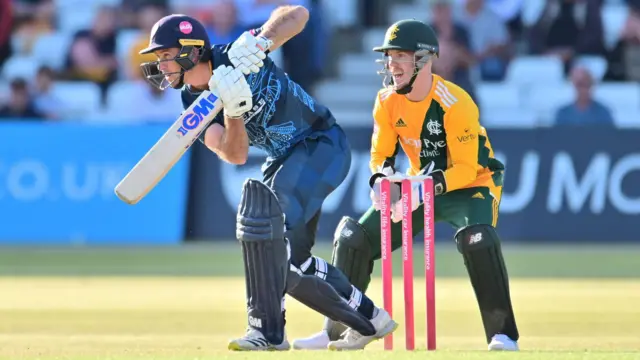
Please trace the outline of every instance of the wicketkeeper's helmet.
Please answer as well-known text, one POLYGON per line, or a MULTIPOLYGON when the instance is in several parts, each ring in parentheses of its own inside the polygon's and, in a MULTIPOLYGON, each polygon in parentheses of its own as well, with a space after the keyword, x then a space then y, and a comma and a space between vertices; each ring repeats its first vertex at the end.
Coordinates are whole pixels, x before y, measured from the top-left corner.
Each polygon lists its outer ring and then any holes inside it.
POLYGON ((384 53, 384 58, 376 61, 383 64, 384 68, 377 73, 384 76, 383 84, 385 87, 393 85, 393 79, 388 66, 387 52, 391 50, 401 50, 414 52, 414 59, 415 69, 412 77, 409 83, 401 88, 395 91, 402 94, 409 93, 416 78, 418 73, 431 58, 439 56, 439 45, 436 33, 429 24, 413 19, 399 21, 388 28, 382 45, 372 49, 375 51, 384 53))

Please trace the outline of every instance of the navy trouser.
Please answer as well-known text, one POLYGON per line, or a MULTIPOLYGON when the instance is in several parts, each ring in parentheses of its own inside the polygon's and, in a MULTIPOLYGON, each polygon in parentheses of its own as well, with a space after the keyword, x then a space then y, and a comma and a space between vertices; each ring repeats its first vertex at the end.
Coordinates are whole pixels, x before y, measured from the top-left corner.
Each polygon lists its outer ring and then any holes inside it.
POLYGON ((315 235, 322 205, 324 201, 345 179, 349 171, 351 163, 351 150, 345 133, 337 124, 326 130, 314 132, 310 137, 294 146, 287 157, 266 162, 262 169, 264 182, 273 189, 285 214, 285 223, 292 252, 292 263, 297 266, 311 256, 311 249, 315 242, 315 235))
POLYGON ((351 163, 351 150, 345 133, 337 124, 327 130, 315 132, 305 140, 295 145, 288 156, 265 163, 263 167, 263 181, 274 190, 285 215, 286 237, 288 239, 291 251, 291 264, 304 274, 317 276, 330 283, 342 297, 346 299, 353 308, 370 318, 373 311, 373 303, 357 289, 352 286, 344 274, 322 259, 311 255, 311 250, 314 245, 318 222, 323 202, 345 179, 349 171, 351 163))

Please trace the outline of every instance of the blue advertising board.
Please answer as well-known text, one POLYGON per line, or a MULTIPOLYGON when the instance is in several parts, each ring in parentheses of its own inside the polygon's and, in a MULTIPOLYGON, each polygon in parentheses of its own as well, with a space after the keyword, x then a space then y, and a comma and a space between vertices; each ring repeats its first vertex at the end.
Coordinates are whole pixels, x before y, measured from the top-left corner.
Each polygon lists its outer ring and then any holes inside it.
POLYGON ((118 125, 97 125, 26 122, 0 122, 0 244, 40 244, 49 245, 72 244, 177 244, 183 239, 188 188, 188 154, 175 166, 155 189, 137 205, 127 205, 116 197, 114 187, 161 136, 169 128, 168 124, 118 125))
MULTIPOLYGON (((600 242, 638 242, 636 222, 640 211, 640 153, 640 130, 586 128, 547 128, 522 130, 488 129, 489 137, 498 158, 504 161, 507 169, 498 229, 502 237, 509 240, 525 241, 600 242)), ((190 217, 188 224, 190 237, 216 240, 234 238, 235 214, 240 197, 241 185, 247 176, 261 179, 260 168, 264 155, 253 153, 245 166, 235 166, 223 163, 202 146, 196 146, 193 165, 198 167, 198 172, 192 183, 196 194, 190 204, 190 212, 198 215, 190 217)), ((350 173, 341 186, 326 200, 319 226, 319 239, 330 239, 341 217, 345 215, 359 217, 370 205, 368 182, 370 174, 368 167, 371 129, 366 127, 345 129, 351 142, 353 159, 350 173)), ((436 238, 450 241, 454 231, 447 224, 437 224, 436 238)), ((400 169, 406 169, 407 160, 399 157, 400 169)))

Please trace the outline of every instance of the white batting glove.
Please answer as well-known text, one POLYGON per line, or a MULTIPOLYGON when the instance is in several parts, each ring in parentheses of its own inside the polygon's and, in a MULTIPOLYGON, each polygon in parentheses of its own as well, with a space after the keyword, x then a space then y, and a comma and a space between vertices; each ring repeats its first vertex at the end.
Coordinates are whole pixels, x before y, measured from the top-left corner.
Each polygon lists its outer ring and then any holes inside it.
POLYGON ((230 66, 222 65, 215 69, 208 83, 210 90, 220 98, 223 104, 225 115, 232 117, 240 117, 252 108, 252 92, 242 72, 230 66))
POLYGON ((273 42, 263 37, 255 37, 249 32, 244 32, 232 45, 228 52, 228 57, 235 68, 240 70, 243 74, 248 75, 251 73, 258 73, 264 64, 262 60, 266 58, 266 52, 273 42))

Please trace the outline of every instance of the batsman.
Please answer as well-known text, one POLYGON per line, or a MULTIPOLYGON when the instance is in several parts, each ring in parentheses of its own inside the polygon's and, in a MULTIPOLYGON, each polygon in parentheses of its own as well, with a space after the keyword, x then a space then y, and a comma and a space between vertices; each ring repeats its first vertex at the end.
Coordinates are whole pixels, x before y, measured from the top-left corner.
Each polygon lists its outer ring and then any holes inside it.
MULTIPOLYGON (((383 53, 383 70, 378 73, 384 76, 384 87, 378 92, 373 111, 374 122, 370 166, 373 173, 370 182, 373 206, 357 220, 344 216, 335 232, 332 263, 348 277, 351 283, 365 293, 370 282, 375 261, 381 258, 381 240, 379 204, 381 179, 395 173, 395 158, 401 146, 409 160, 408 175, 428 174, 433 178, 435 221, 448 223, 456 229, 454 239, 467 271, 479 308, 489 350, 517 351, 519 335, 511 302, 508 277, 499 237, 496 229, 502 190, 504 165, 495 158, 486 130, 479 124, 479 109, 466 91, 456 85, 432 73, 432 61, 439 56, 439 46, 436 34, 427 24, 414 20, 402 20, 392 25, 386 33, 383 44, 373 50, 383 53)), ((393 251, 402 245, 401 227, 402 211, 400 184, 391 184, 392 240, 393 251)), ((310 349, 323 348, 343 331, 343 326, 327 319, 323 331, 307 339, 298 340, 298 346, 310 349)), ((412 185, 412 221, 414 235, 423 230, 422 181, 412 185)))
MULTIPOLYGON (((305 7, 283 5, 275 9, 263 26, 245 32, 230 44, 212 44, 202 23, 190 16, 173 14, 160 19, 151 30, 149 46, 140 53, 154 53, 159 60, 141 64, 146 81, 162 90, 171 88, 180 90, 184 109, 188 109, 206 89, 219 98, 224 108, 202 132, 199 139, 210 150, 227 163, 242 165, 246 163, 250 147, 262 150, 266 156, 262 169, 262 179, 244 182, 236 220, 236 236, 242 246, 247 296, 247 330, 244 335, 229 342, 228 349, 245 351, 290 350, 285 330, 285 293, 322 314, 349 327, 341 340, 326 344, 325 348, 336 350, 358 350, 394 331, 398 327, 385 310, 379 308, 348 281, 345 275, 312 252, 323 202, 343 181, 350 167, 351 155, 348 139, 330 110, 311 96, 268 57, 268 51, 273 51, 303 30, 309 16, 305 7)), ((206 114, 206 109, 198 104, 196 114, 187 121, 192 125, 202 120, 198 113, 206 114)))

